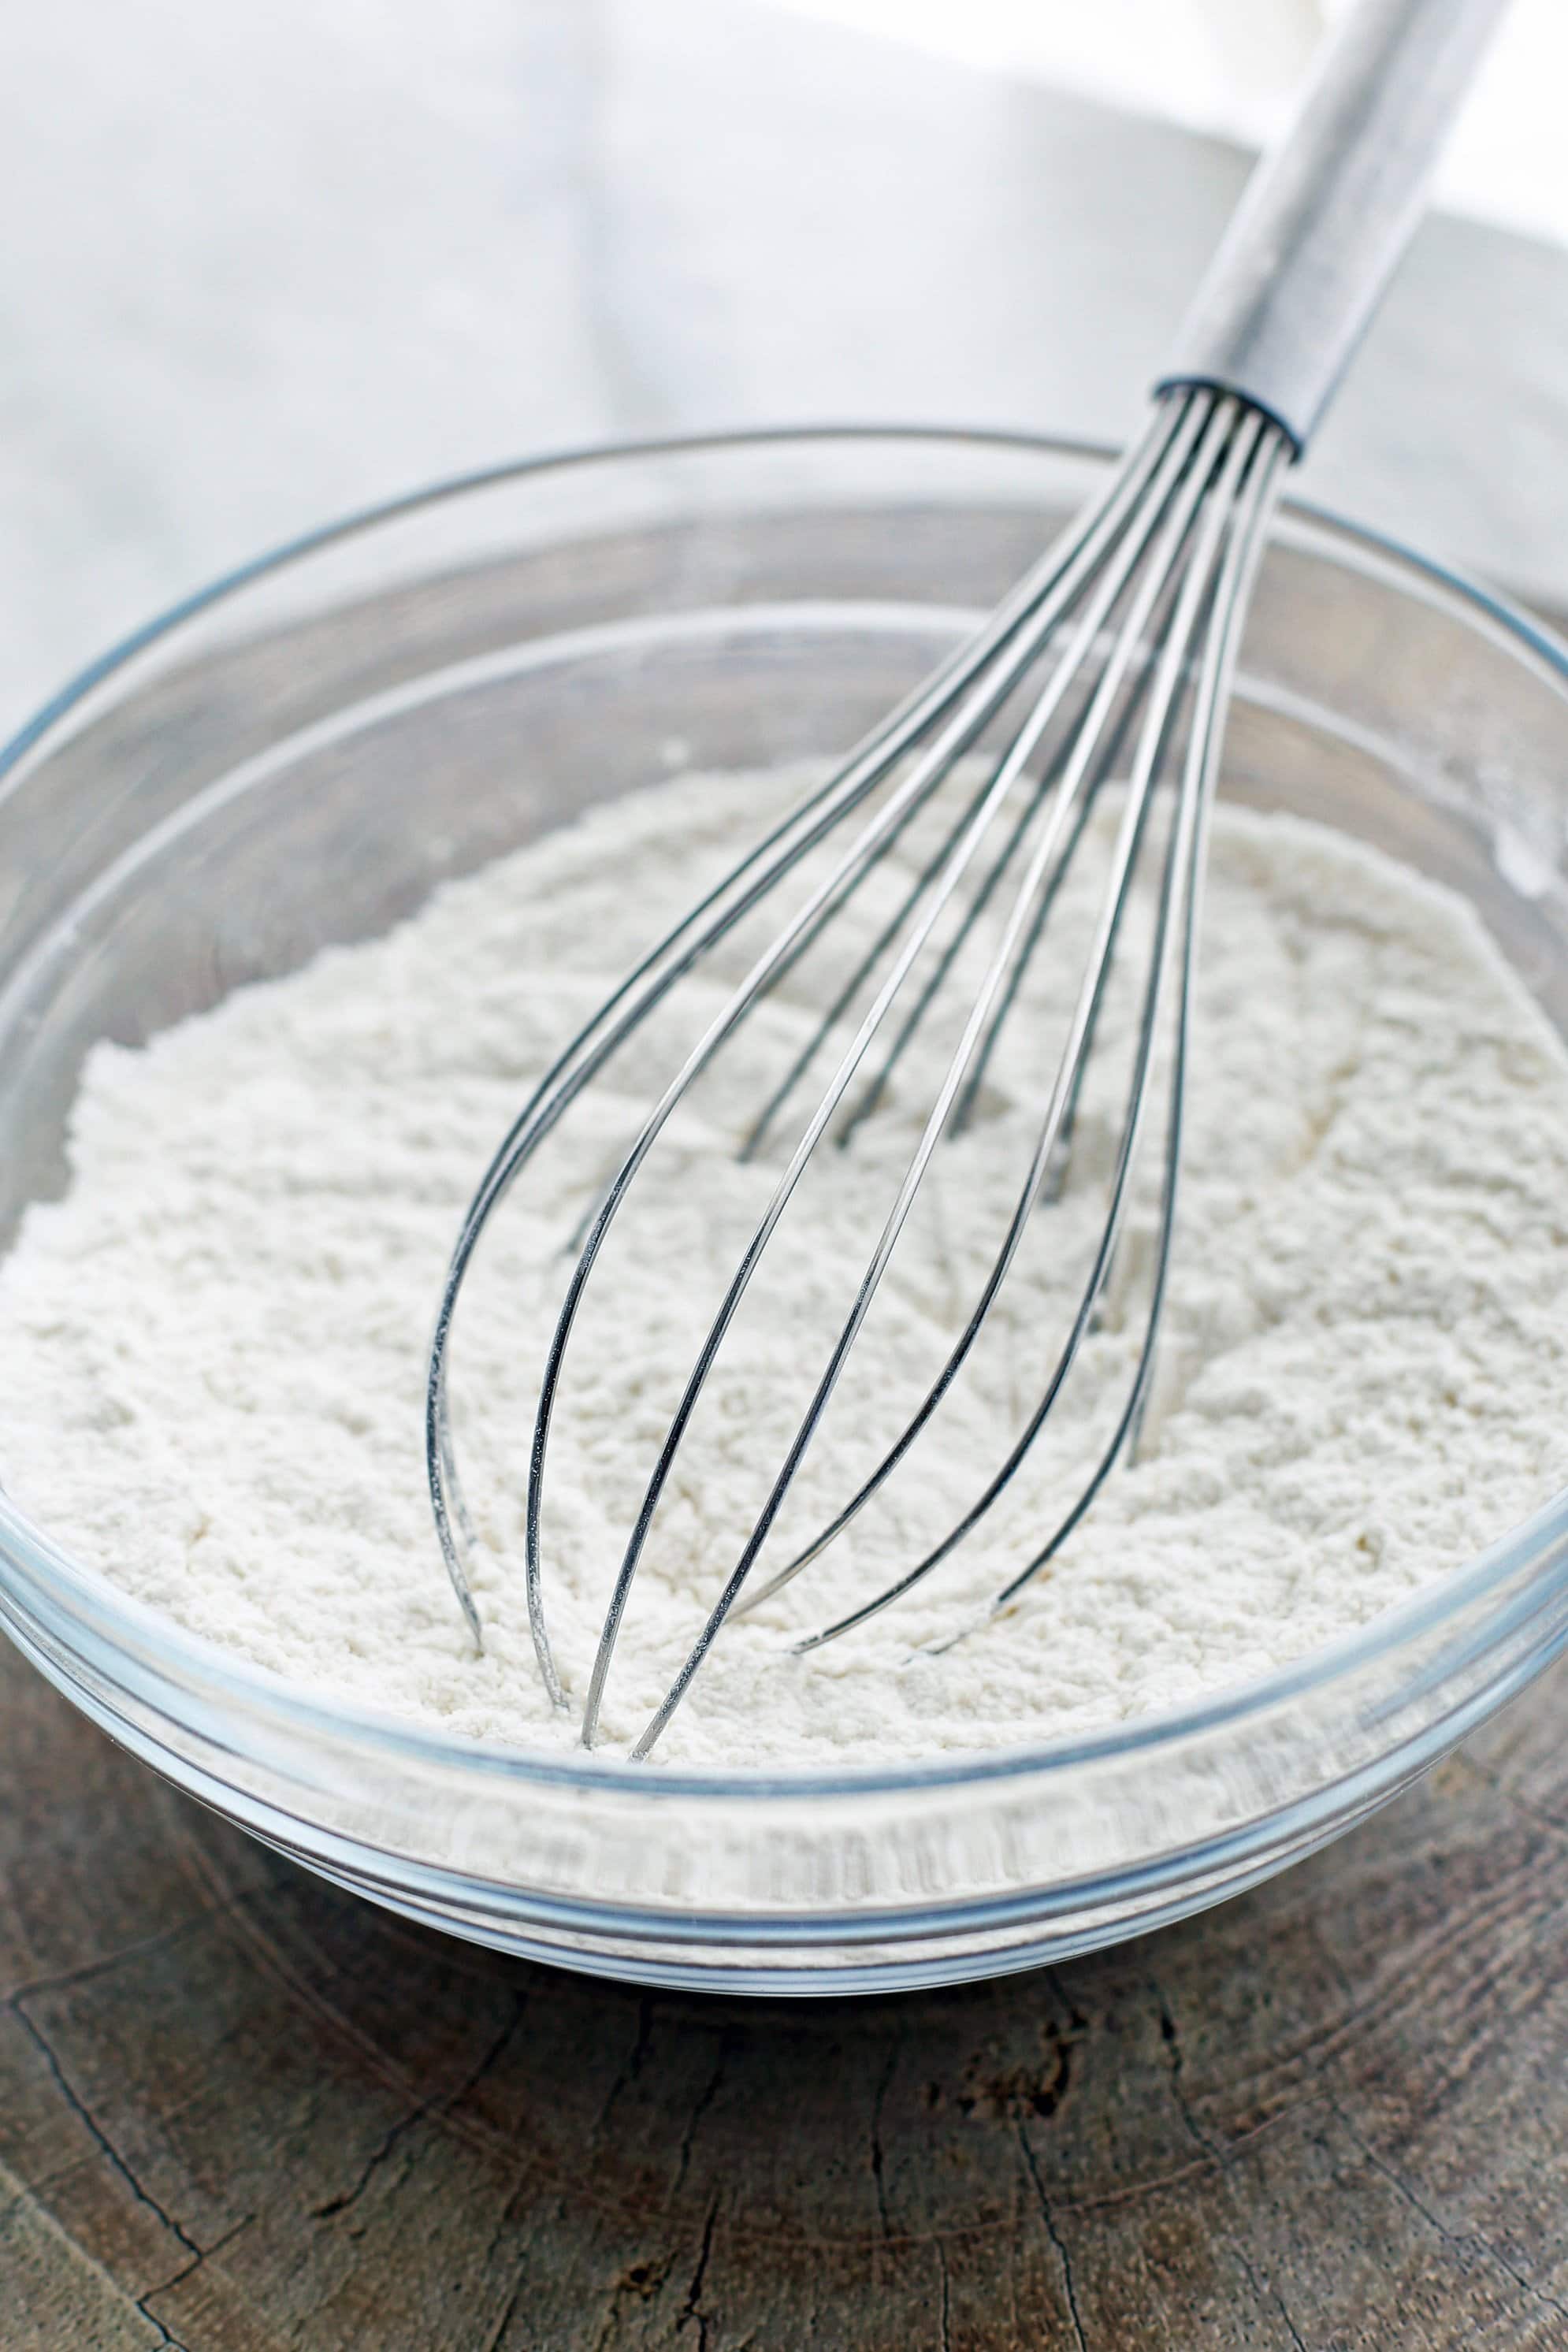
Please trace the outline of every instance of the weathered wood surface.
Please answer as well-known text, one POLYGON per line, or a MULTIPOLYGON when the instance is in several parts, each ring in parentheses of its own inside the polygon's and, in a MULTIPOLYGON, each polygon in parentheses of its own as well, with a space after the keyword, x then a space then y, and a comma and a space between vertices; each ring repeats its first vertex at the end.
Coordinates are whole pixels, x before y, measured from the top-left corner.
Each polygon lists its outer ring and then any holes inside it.
POLYGON ((1336 1849, 1221 1911, 1105 1955, 996 1984, 872 2001, 765 2005, 643 1993, 510 1963, 405 1927, 267 1854, 123 1758, 6 1651, 0 1674, 0 2347, 16 2352, 618 2352, 665 2345, 694 2352, 1510 2352, 1568 2347, 1568 1759, 1561 1671, 1420 1787, 1336 1849))

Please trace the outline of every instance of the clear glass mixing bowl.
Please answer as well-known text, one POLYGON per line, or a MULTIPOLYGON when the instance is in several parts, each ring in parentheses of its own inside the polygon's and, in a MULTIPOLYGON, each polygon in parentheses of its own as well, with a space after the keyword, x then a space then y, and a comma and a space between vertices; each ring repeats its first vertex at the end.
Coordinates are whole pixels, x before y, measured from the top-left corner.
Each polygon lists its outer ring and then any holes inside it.
MULTIPOLYGON (((132 1042, 326 945, 378 933, 437 883, 650 778, 668 757, 732 767, 841 750, 998 596, 1104 472, 1100 453, 1031 440, 888 432, 788 435, 628 450, 495 471, 327 530, 197 596, 96 666, 10 746, 0 783, 0 1244, 26 1202, 62 1188, 62 1130, 84 1051, 102 1035, 132 1042)), ((723 1775, 531 1759, 341 1707, 246 1666, 119 1594, 0 1497, 0 1622, 43 1672, 119 1741, 191 1792, 315 1870, 412 1916, 516 1952, 648 1982, 780 1992, 913 1984, 999 1971, 1095 1945, 1216 1901, 1338 1834, 1499 1706, 1568 1641, 1568 1496, 1410 1605, 1268 1681, 1087 1740, 910 1769, 723 1775)), ((1335 521, 1289 513, 1263 571, 1227 751, 1229 793, 1303 809, 1395 851, 1466 892, 1553 1019, 1568 1027, 1568 667, 1558 646, 1490 597, 1335 521)))

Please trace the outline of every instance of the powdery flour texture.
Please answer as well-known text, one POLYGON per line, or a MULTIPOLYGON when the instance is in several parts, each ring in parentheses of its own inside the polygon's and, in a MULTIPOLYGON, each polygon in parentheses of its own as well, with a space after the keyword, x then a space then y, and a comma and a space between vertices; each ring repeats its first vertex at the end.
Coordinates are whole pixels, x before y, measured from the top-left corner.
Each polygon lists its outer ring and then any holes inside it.
MULTIPOLYGON (((1515 1524, 1563 1482, 1568 1059, 1463 903, 1346 838, 1288 817, 1220 810, 1213 840, 1179 1231, 1155 1401, 1143 1450, 1010 1615, 938 1657, 918 1654, 1026 1561, 1124 1384, 1138 1333, 1115 1288, 1040 1459, 956 1559, 898 1609, 807 1661, 788 1642, 877 1587, 968 1502, 1040 1383, 1045 1329, 1068 1311, 1102 1197, 1091 1180, 1113 1146, 1112 1101, 1087 1097, 1065 1197, 1039 1216, 995 1324, 903 1483, 779 1599, 726 1632, 658 1750, 670 1762, 828 1764, 1015 1744, 1111 1724, 1263 1672, 1373 1618, 1515 1524)), ((475 1587, 488 1637, 478 1655, 448 1590, 432 1532, 421 1457, 424 1351, 447 1249, 476 1178, 534 1077, 627 965, 802 786, 784 775, 686 777, 607 808, 440 892, 400 929, 234 996, 141 1049, 97 1048, 74 1109, 68 1192, 32 1211, 0 1276, 0 1468, 10 1494, 76 1556, 191 1630, 301 1683, 463 1735, 564 1747, 575 1734, 543 1697, 528 1633, 521 1567, 521 1500, 543 1313, 560 1294, 561 1246, 646 1100, 609 1087, 584 1110, 584 1146, 521 1186, 476 1272, 456 1351, 458 1436, 479 1535, 475 1587)), ((782 1239, 771 1303, 727 1349, 628 1609, 604 1715, 607 1740, 623 1748, 659 1699, 715 1594, 858 1279, 871 1206, 884 1207, 930 1099, 909 1075, 782 1239)), ((546 1501, 550 1625, 567 1680, 581 1693, 615 1567, 695 1338, 686 1294, 722 1284, 777 1166, 740 1173, 696 1112, 582 1328, 546 1501)), ((839 1434, 803 1471, 795 1529, 809 1534, 897 1425, 900 1368, 935 1370, 985 1269, 1042 1107, 1031 1033, 1075 976, 1070 907, 1059 981, 1054 946, 973 1127, 933 1162, 926 1244, 895 1260, 839 1434)), ((767 1005, 755 1051, 792 1052, 818 1004, 784 990, 767 1005)), ((1126 1252, 1134 1293, 1146 1208, 1126 1252)))

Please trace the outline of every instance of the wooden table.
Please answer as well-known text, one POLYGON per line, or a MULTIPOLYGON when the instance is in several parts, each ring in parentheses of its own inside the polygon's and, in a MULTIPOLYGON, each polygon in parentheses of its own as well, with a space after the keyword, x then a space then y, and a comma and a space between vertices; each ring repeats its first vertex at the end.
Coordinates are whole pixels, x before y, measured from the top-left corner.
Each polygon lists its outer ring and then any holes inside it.
POLYGON ((1568 2347, 1568 1757, 1561 1668, 1427 1780, 1340 1845, 1263 1889, 1184 1926, 1066 1967, 942 1993, 794 2005, 640 1992, 508 1961, 405 1927, 258 1848, 123 1757, 6 1650, 0 1656, 0 2337, 4 2352, 1512 2352, 1568 2347))

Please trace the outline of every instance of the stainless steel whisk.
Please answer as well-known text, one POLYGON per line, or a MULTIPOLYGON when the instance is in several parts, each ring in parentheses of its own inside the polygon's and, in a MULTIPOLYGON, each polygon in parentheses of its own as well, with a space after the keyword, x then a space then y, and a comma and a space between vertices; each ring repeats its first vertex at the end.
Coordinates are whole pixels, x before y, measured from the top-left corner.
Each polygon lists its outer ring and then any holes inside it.
POLYGON ((436 1528, 454 1588, 477 1641, 483 1636, 467 1571, 474 1535, 463 1498, 447 1404, 453 1316, 475 1251, 491 1216, 533 1154, 605 1064, 747 915, 845 828, 847 840, 663 1087, 582 1234, 539 1381, 526 1492, 526 1593, 539 1670, 556 1706, 568 1705, 546 1627, 542 1519, 547 1455, 565 1360, 585 1290, 640 1169, 675 1111, 754 1010, 835 921, 911 824, 951 791, 956 816, 752 1124, 741 1155, 752 1158, 835 1031, 849 1033, 708 1328, 655 1462, 618 1570, 585 1696, 582 1738, 593 1744, 616 1641, 661 1497, 727 1332, 809 1160, 831 1130, 843 1141, 877 1107, 894 1066, 1004 883, 1013 885, 968 1011, 853 1301, 749 1534, 676 1678, 631 1751, 648 1754, 728 1619, 774 1593, 824 1553, 898 1469, 969 1360, 1036 1209, 1058 1185, 1119 940, 1160 795, 1167 801, 1143 986, 1103 1222, 1075 1314, 1024 1428, 968 1508, 886 1589, 795 1646, 804 1653, 838 1637, 913 1589, 973 1533, 1036 1442, 1091 1330, 1127 1218, 1162 1034, 1169 1070, 1152 1263, 1132 1378, 1110 1430, 1071 1505, 990 1606, 998 1612, 1053 1559, 1135 1442, 1150 1390, 1173 1234, 1205 839, 1240 628, 1283 470, 1304 449, 1415 222, 1430 165, 1503 0, 1363 0, 1333 43, 1290 133, 1258 170, 1182 330, 1145 430, 1096 500, 977 634, 692 908, 565 1047, 505 1136, 470 1205, 450 1262, 428 1363, 426 1449, 436 1528), (748 1580, 826 1415, 939 1142, 965 1125, 1104 779, 1131 743, 1091 941, 1023 1184, 980 1294, 937 1377, 871 1473, 814 1538, 756 1587, 748 1580), (954 784, 956 766, 1016 699, 1024 713, 974 783, 954 784), (838 1114, 876 1039, 892 1039, 845 1124, 838 1114))

